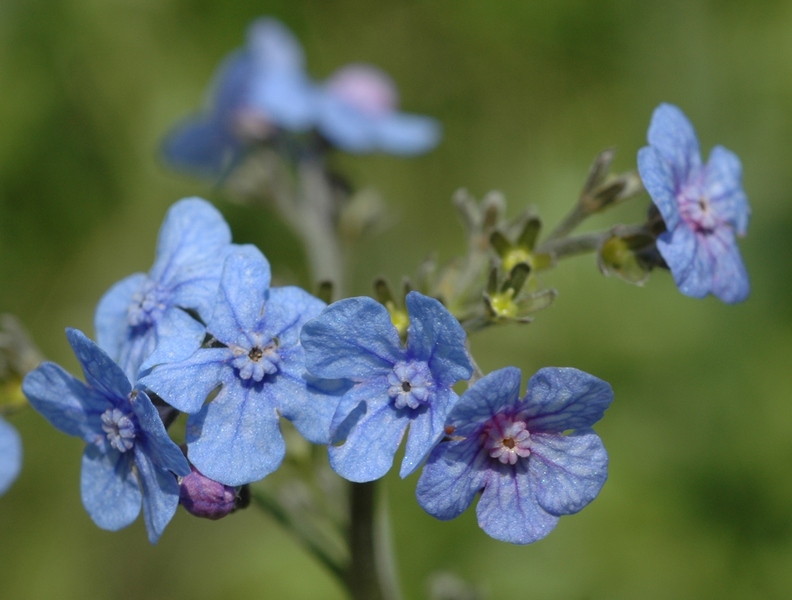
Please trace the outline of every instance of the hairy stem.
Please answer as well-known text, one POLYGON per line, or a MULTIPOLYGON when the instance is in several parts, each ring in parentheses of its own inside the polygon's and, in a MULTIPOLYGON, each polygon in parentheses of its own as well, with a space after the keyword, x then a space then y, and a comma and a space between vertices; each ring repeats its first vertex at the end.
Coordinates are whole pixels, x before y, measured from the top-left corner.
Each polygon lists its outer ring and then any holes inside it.
POLYGON ((375 534, 375 502, 376 482, 351 483, 350 514, 350 522, 348 539, 350 554, 350 561, 345 572, 345 580, 353 600, 387 600, 378 575, 376 555, 375 534))

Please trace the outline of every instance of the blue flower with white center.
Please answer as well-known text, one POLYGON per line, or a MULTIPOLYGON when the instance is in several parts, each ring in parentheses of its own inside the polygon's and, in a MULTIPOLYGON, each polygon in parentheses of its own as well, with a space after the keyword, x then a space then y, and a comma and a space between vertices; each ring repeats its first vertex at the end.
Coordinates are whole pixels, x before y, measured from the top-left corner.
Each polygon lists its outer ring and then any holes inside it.
POLYGON ((130 525, 139 515, 142 503, 149 542, 156 543, 176 511, 179 500, 179 488, 176 477, 190 474, 190 467, 177 445, 169 438, 158 413, 145 392, 133 388, 123 371, 106 353, 78 330, 67 329, 67 337, 83 369, 86 384, 75 378, 55 363, 45 362, 26 376, 23 382, 23 391, 34 408, 59 430, 82 439, 88 444, 82 457, 81 490, 83 504, 93 521, 101 528, 114 531, 130 525))
POLYGON ((22 459, 22 449, 21 440, 17 430, 0 416, 0 495, 4 494, 10 487, 18 476, 21 469, 22 459))
POLYGON ((329 447, 330 463, 334 470, 348 480, 359 482, 372 481, 385 475, 392 465, 395 453, 409 425, 409 435, 400 473, 403 478, 414 471, 443 436, 445 420, 458 398, 451 386, 472 376, 472 367, 465 348, 465 334, 460 324, 438 300, 411 291, 405 299, 410 321, 404 346, 386 308, 371 298, 361 297, 342 300, 327 307, 320 316, 305 325, 301 337, 309 373, 321 378, 351 380, 355 384, 342 398, 333 418, 334 441, 344 443, 329 447))
POLYGON ((508 367, 492 373, 479 380, 465 392, 449 416, 447 430, 450 437, 432 451, 418 481, 416 493, 420 505, 431 515, 442 520, 454 519, 468 508, 478 492, 482 494, 476 510, 480 527, 493 538, 517 544, 528 544, 545 537, 556 525, 560 516, 578 512, 597 496, 607 477, 608 457, 600 438, 590 427, 602 417, 613 398, 611 386, 596 377, 573 368, 543 368, 530 379, 524 399, 519 398, 521 373, 518 368, 508 367))
POLYGON ((412 155, 424 153, 435 147, 440 139, 440 128, 437 121, 429 117, 398 112, 398 95, 395 85, 389 76, 375 67, 361 64, 353 64, 341 68, 326 81, 319 96, 318 131, 335 146, 351 153, 366 153, 380 151, 393 154, 412 155))
POLYGON ((238 486, 261 479, 278 468, 284 458, 285 446, 279 427, 279 415, 289 419, 304 437, 314 443, 327 444, 330 438, 330 424, 343 384, 316 382, 306 373, 303 349, 299 341, 299 332, 304 323, 319 314, 326 304, 297 287, 270 288, 270 269, 267 260, 253 245, 234 248, 226 260, 213 314, 206 327, 216 342, 212 347, 199 349, 186 360, 157 366, 139 382, 179 410, 190 413, 187 424, 188 458, 205 477, 230 486, 238 486), (216 396, 206 404, 207 396, 218 389, 216 396))
POLYGON ((252 23, 248 30, 247 46, 231 54, 221 65, 214 77, 210 104, 204 113, 179 125, 165 140, 163 150, 166 160, 174 166, 215 177, 223 174, 249 143, 270 139, 278 129, 300 132, 309 129, 316 121, 316 89, 305 72, 303 50, 293 34, 280 22, 271 18, 260 18, 252 23))
POLYGON ((747 197, 742 188, 742 166, 737 156, 721 146, 713 147, 706 165, 702 165, 697 137, 691 124, 679 108, 669 104, 662 104, 654 111, 648 133, 649 145, 638 152, 638 168, 645 187, 663 218, 667 229, 657 240, 657 248, 670 269, 678 288, 685 295, 701 298, 711 293, 726 303, 737 303, 746 299, 750 290, 748 276, 735 238, 746 234, 750 213, 747 197))
POLYGON ((140 373, 159 363, 181 360, 188 357, 200 346, 205 334, 204 325, 187 313, 193 310, 204 322, 209 318, 217 292, 224 259, 231 242, 230 229, 219 212, 209 203, 199 198, 188 198, 175 203, 168 212, 159 233, 156 259, 148 275, 140 273, 129 276, 116 284, 101 298, 95 313, 95 327, 98 344, 123 368, 130 380, 135 381, 140 373))

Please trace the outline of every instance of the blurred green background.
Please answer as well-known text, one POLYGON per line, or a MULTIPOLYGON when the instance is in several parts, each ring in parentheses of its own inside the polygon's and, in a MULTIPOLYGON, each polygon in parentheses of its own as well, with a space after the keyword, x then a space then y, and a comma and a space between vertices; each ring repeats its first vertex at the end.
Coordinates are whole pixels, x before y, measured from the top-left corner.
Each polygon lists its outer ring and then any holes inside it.
MULTIPOLYGON (((444 258, 464 248, 449 198, 462 185, 479 197, 491 189, 502 190, 513 214, 533 203, 550 226, 569 209, 597 151, 617 147, 616 170, 633 169, 654 106, 665 100, 680 105, 697 127, 703 151, 721 143, 741 156, 754 217, 741 249, 753 282, 751 299, 739 307, 681 296, 668 273, 656 271, 643 289, 600 276, 590 255, 568 261, 543 279, 561 292, 555 304, 528 326, 490 330, 473 339, 474 352, 485 371, 516 364, 527 376, 542 366, 576 366, 611 382, 617 399, 597 428, 611 454, 610 478, 597 500, 578 515, 564 518, 547 540, 521 548, 493 541, 477 528, 473 509, 454 522, 441 523, 424 514, 413 497, 416 478, 386 478, 402 583, 407 599, 427 597, 427 578, 439 571, 456 572, 495 598, 569 599, 792 598, 792 308, 792 3, 787 1, 687 0, 298 0, 3 0, 0 4, 0 311, 18 314, 48 357, 76 370, 63 331, 67 325, 91 332, 94 304, 114 281, 151 266, 157 230, 167 207, 182 196, 201 195, 214 201, 232 225, 236 241, 258 243, 281 280, 306 284, 299 245, 273 214, 235 206, 209 184, 170 172, 157 161, 158 143, 170 126, 202 105, 204 88, 220 58, 242 44, 246 23, 265 13, 282 19, 304 43, 311 75, 321 79, 346 62, 365 61, 381 66, 397 80, 405 109, 437 116, 444 124, 445 140, 433 154, 408 160, 385 156, 339 157, 336 164, 357 184, 381 189, 395 217, 386 233, 361 245, 354 266, 355 293, 369 293, 371 278, 383 274, 397 281, 434 249, 444 258)), ((0 598, 74 599, 344 598, 332 578, 267 517, 252 509, 212 524, 178 512, 157 547, 147 545, 142 519, 120 533, 96 529, 79 503, 80 442, 56 432, 31 410, 10 418, 25 440, 23 475, 0 501, 0 598)), ((640 219, 649 201, 645 197, 594 220, 591 227, 640 219)))

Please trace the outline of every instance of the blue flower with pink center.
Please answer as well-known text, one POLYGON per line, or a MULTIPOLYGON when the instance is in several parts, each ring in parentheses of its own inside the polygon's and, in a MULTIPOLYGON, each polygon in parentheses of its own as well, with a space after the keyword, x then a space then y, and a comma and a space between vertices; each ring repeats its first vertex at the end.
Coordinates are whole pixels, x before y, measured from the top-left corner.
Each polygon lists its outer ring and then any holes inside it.
POLYGON ((662 103, 654 112, 648 132, 649 145, 638 152, 638 168, 645 187, 663 218, 667 230, 657 238, 657 248, 670 269, 678 288, 685 295, 701 298, 711 293, 726 303, 737 303, 746 299, 750 291, 749 279, 735 238, 746 234, 750 213, 747 197, 742 187, 742 167, 737 155, 719 145, 712 149, 707 164, 702 164, 697 137, 692 125, 678 107, 662 103))
POLYGON ((456 518, 470 506, 477 494, 482 493, 476 510, 480 527, 493 538, 517 544, 532 543, 548 535, 561 516, 578 512, 597 496, 607 477, 608 457, 600 438, 591 428, 603 415, 613 398, 611 387, 604 381, 574 368, 544 368, 531 377, 525 397, 519 398, 521 374, 518 368, 508 367, 492 373, 479 380, 464 393, 448 417, 446 428, 447 438, 433 449, 420 476, 416 492, 419 503, 428 513, 443 521, 456 518))
POLYGON ((465 346, 465 334, 460 324, 438 300, 411 291, 405 299, 409 317, 406 345, 402 345, 399 334, 386 307, 370 298, 361 297, 345 299, 330 305, 316 318, 305 324, 301 335, 308 370, 318 378, 351 380, 354 384, 341 399, 333 419, 334 444, 329 449, 330 463, 334 470, 346 479, 357 482, 371 481, 384 476, 393 464, 394 456, 409 426, 409 434, 399 474, 404 477, 415 471, 442 437, 446 418, 458 399, 452 387, 457 381, 470 379, 472 368, 465 346))

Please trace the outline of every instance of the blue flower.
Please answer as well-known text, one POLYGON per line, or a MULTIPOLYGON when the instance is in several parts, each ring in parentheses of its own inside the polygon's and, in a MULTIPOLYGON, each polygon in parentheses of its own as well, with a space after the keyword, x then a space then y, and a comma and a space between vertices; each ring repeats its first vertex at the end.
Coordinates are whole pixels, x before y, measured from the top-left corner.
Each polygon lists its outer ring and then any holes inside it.
POLYGON ((303 350, 298 337, 303 323, 319 314, 326 304, 297 287, 270 288, 270 267, 263 255, 254 246, 240 246, 227 257, 213 314, 207 325, 207 332, 217 341, 209 347, 199 349, 185 361, 157 366, 139 382, 182 412, 192 413, 187 422, 188 458, 202 474, 223 484, 235 486, 259 480, 278 468, 284 458, 285 446, 279 427, 279 415, 289 419, 306 439, 315 443, 328 443, 330 420, 338 402, 315 386, 305 371, 303 350), (208 395, 219 388, 216 397, 205 404, 208 395))
POLYGON ((597 496, 607 477, 608 457, 601 440, 590 427, 602 417, 613 398, 611 387, 598 378, 572 368, 543 368, 530 379, 525 398, 519 399, 521 372, 512 366, 484 376, 465 392, 449 417, 447 430, 452 437, 433 449, 419 479, 416 492, 419 503, 428 513, 441 520, 454 519, 469 507, 478 491, 483 491, 477 509, 479 526, 494 539, 518 544, 531 543, 545 537, 557 524, 559 516, 578 512, 597 496))
POLYGON ((204 321, 210 317, 226 252, 230 249, 231 233, 221 214, 209 203, 199 198, 188 198, 175 203, 169 210, 160 231, 156 259, 148 275, 140 273, 128 277, 114 285, 100 300, 95 315, 95 327, 98 345, 120 364, 131 381, 136 381, 138 374, 161 362, 176 361, 189 357, 200 345, 205 333, 204 326, 185 311, 192 310, 204 321))
POLYGON ((100 528, 115 531, 129 525, 138 517, 142 503, 149 541, 155 544, 178 507, 179 489, 175 475, 182 476, 190 473, 189 465, 177 445, 170 440, 156 409, 145 392, 133 388, 121 368, 102 350, 80 331, 68 328, 67 337, 83 369, 86 383, 81 382, 54 363, 45 362, 26 376, 23 382, 23 391, 33 407, 55 427, 67 434, 82 438, 87 444, 82 460, 81 485, 82 501, 89 515, 100 528))
POLYGON ((397 112, 398 95, 395 85, 388 75, 371 65, 354 64, 343 67, 330 77, 323 87, 323 92, 319 98, 318 128, 321 134, 339 149, 354 153, 365 153, 379 151, 395 154, 412 155, 427 152, 437 145, 440 139, 440 127, 436 120, 428 117, 397 112))
POLYGON ((166 160, 175 166, 212 176, 221 176, 249 142, 267 140, 280 128, 292 131, 304 131, 313 126, 316 116, 316 89, 304 71, 304 54, 298 41, 283 24, 273 18, 260 18, 249 26, 246 47, 231 54, 221 65, 213 79, 211 100, 205 112, 182 123, 166 138, 163 149, 166 160))
POLYGON ((750 290, 749 280, 734 235, 745 236, 750 214, 747 198, 742 188, 742 166, 737 156, 721 146, 713 147, 707 165, 702 165, 697 137, 691 124, 679 108, 669 104, 661 104, 654 112, 648 132, 649 145, 638 152, 638 167, 643 182, 664 220, 667 230, 657 239, 657 247, 670 269, 677 286, 683 294, 701 299, 710 293, 727 303, 737 303, 746 299, 750 290))
POLYGON ((22 448, 20 436, 14 428, 0 416, 0 495, 4 494, 10 487, 18 476, 21 469, 22 457, 22 448))
POLYGON ((410 319, 406 347, 402 346, 399 336, 386 308, 372 299, 363 297, 342 300, 331 305, 318 317, 304 326, 301 338, 305 351, 308 370, 319 378, 352 380, 355 384, 342 398, 333 418, 335 441, 346 440, 329 448, 330 463, 334 470, 348 480, 359 482, 371 481, 382 477, 392 466, 395 453, 408 426, 410 430, 400 474, 404 478, 416 469, 442 436, 446 417, 458 398, 452 387, 456 382, 471 378, 472 367, 465 348, 465 333, 456 319, 437 300, 411 291, 405 299, 410 319))

